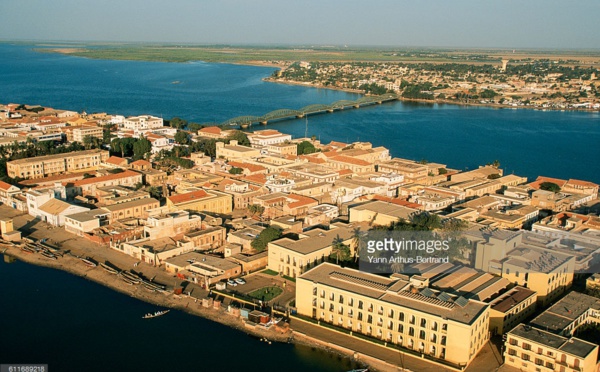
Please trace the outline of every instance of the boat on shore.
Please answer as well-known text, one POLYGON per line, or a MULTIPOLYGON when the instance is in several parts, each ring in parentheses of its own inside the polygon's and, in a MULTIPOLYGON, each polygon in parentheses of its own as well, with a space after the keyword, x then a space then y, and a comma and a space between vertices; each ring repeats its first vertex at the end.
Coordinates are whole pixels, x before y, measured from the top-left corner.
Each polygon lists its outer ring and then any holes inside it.
POLYGON ((114 268, 104 263, 100 263, 100 267, 107 271, 108 272, 114 274, 118 274, 118 271, 114 268))
POLYGON ((154 313, 148 313, 141 318, 146 319, 158 317, 164 315, 170 311, 171 310, 165 310, 161 311, 158 311, 154 313))
POLYGON ((20 247, 22 251, 26 252, 27 253, 37 253, 35 252, 37 251, 32 248, 26 245, 20 247))
POLYGON ((43 251, 42 250, 41 255, 50 259, 57 260, 57 256, 52 253, 48 251, 43 251))
POLYGON ((80 260, 85 264, 90 267, 95 267, 98 265, 89 257, 84 257, 86 258, 80 257, 80 260))

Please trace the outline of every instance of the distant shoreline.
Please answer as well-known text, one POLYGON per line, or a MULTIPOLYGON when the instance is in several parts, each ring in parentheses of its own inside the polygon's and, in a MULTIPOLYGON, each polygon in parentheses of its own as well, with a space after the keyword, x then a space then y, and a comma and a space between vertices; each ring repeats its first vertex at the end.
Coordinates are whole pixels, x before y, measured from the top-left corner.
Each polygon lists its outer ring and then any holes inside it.
MULTIPOLYGON (((493 108, 498 109, 525 109, 541 111, 568 111, 579 112, 598 113, 600 110, 581 108, 560 108, 525 106, 511 106, 494 103, 462 102, 444 99, 436 99, 432 100, 407 98, 398 95, 398 100, 404 102, 411 102, 431 104, 445 104, 461 106, 493 108)), ((327 86, 295 81, 278 80, 268 77, 261 80, 272 83, 282 84, 333 90, 365 95, 364 91, 355 89, 336 87, 327 86)))

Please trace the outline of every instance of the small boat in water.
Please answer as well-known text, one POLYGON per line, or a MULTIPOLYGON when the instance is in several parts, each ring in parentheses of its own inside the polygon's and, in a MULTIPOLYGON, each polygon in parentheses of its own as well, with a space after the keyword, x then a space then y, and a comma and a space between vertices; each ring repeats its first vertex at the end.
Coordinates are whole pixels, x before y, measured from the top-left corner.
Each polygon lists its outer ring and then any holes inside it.
POLYGON ((146 319, 158 317, 164 315, 170 311, 171 310, 164 310, 162 311, 158 311, 152 314, 153 313, 148 313, 141 318, 146 319))

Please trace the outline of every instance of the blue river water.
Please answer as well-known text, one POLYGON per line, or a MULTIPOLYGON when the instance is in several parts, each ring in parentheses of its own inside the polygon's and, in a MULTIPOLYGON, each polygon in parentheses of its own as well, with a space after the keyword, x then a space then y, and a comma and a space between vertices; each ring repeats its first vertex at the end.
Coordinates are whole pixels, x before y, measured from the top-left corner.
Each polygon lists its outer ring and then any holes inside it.
POLYGON ((16 262, 7 265, 0 257, 0 351, 0 363, 33 363, 48 364, 50 371, 96 372, 117 371, 201 371, 214 372, 245 371, 277 371, 302 372, 308 371, 325 372, 346 371, 357 367, 348 359, 306 346, 281 343, 267 344, 238 331, 214 322, 178 311, 173 311, 159 318, 144 320, 141 315, 158 310, 156 306, 142 302, 82 278, 57 270, 16 262))
MULTIPOLYGON (((129 115, 150 114, 169 118, 177 116, 196 122, 221 122, 240 115, 260 116, 270 111, 282 108, 296 109, 315 103, 330 103, 343 99, 357 99, 358 95, 339 91, 270 83, 261 80, 273 72, 274 68, 198 62, 182 63, 96 60, 35 52, 32 46, 0 44, 0 102, 28 103, 81 111, 129 115)), ((538 175, 589 180, 600 184, 600 113, 522 110, 446 105, 394 102, 381 105, 308 117, 308 134, 317 136, 323 141, 366 141, 389 148, 393 156, 443 163, 454 169, 471 169, 498 159, 506 173, 513 173, 535 179, 538 175)), ((305 135, 306 120, 269 123, 269 127, 298 136, 305 135)))

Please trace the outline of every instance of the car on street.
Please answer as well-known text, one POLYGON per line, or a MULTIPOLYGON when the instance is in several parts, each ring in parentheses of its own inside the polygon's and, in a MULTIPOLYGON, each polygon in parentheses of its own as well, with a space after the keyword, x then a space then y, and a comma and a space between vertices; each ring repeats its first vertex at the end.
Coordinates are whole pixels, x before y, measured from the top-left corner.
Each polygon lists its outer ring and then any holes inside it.
POLYGON ((236 282, 236 283, 241 285, 246 284, 246 281, 244 279, 240 278, 237 278, 233 280, 236 282))
POLYGON ((227 284, 230 286, 235 286, 233 287, 237 286, 237 283, 233 280, 229 279, 228 281, 227 279, 227 284))

